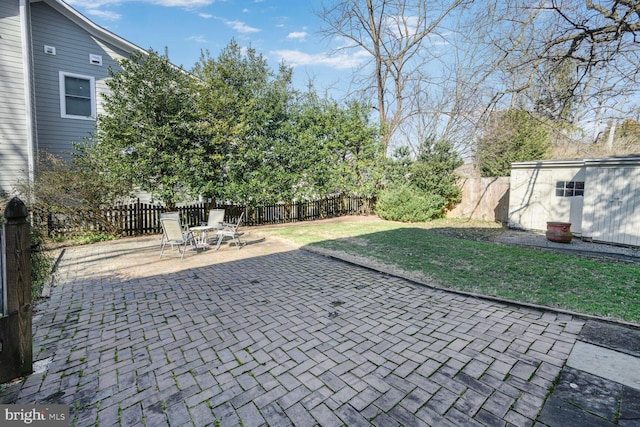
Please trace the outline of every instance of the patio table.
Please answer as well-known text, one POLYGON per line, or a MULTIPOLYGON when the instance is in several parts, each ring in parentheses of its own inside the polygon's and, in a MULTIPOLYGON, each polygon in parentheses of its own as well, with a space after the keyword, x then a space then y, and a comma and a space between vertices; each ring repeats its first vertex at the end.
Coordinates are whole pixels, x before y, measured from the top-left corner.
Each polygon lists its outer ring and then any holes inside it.
POLYGON ((199 226, 191 227, 190 228, 191 231, 197 232, 198 235, 194 234, 194 241, 196 248, 202 249, 206 249, 210 247, 207 241, 208 239, 208 231, 217 229, 218 228, 206 225, 199 226))

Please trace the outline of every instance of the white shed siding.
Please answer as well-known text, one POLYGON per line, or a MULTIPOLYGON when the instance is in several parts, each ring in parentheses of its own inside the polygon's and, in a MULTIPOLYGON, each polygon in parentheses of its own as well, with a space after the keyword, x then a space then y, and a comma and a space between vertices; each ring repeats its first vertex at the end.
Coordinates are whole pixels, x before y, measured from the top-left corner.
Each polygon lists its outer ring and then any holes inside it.
POLYGON ((584 181, 584 170, 582 162, 525 162, 512 165, 509 204, 509 227, 533 230, 546 230, 546 222, 551 221, 572 222, 572 232, 580 234, 582 230, 582 197, 557 197, 555 193, 556 183, 560 181, 584 181))
POLYGON ((640 246, 640 159, 614 159, 603 161, 586 161, 588 187, 585 191, 585 213, 584 217, 585 229, 585 236, 597 241, 636 246, 640 246))
POLYGON ((43 2, 32 4, 33 40, 35 79, 35 85, 38 96, 37 107, 39 148, 58 155, 64 155, 72 151, 72 142, 80 142, 95 130, 95 120, 61 118, 60 103, 59 76, 60 71, 96 78, 96 97, 98 114, 103 111, 100 105, 101 94, 107 90, 105 82, 108 76, 108 68, 119 69, 114 59, 128 56, 126 52, 97 39, 43 2), (102 66, 90 64, 89 54, 102 55, 102 66), (56 55, 44 54, 44 45, 56 47, 56 55))
POLYGON ((10 191, 18 177, 28 178, 28 142, 27 113, 25 91, 25 77, 23 59, 22 31, 18 0, 2 0, 0 4, 0 132, 0 190, 10 191))
POLYGON ((618 159, 597 159, 581 161, 559 161, 514 163, 512 167, 509 218, 509 227, 533 230, 546 230, 546 221, 572 222, 571 229, 575 234, 595 241, 632 246, 640 246, 640 158, 622 158, 618 159), (577 181, 584 182, 584 197, 555 197, 555 184, 559 181, 577 181))
POLYGON ((547 180, 542 177, 543 173, 540 169, 536 170, 530 170, 518 169, 512 171, 510 185, 510 193, 509 226, 514 228, 533 229, 539 229, 538 219, 548 217, 547 208, 547 203, 545 195, 547 192, 546 188, 548 185, 547 180))

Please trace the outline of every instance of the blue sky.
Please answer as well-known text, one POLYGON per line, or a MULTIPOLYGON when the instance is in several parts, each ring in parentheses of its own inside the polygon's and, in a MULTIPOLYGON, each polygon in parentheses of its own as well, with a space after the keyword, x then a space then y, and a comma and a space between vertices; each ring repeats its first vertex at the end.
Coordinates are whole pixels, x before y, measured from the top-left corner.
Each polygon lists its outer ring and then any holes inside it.
POLYGON ((351 51, 347 54, 332 54, 332 49, 340 46, 340 40, 324 40, 318 32, 321 22, 312 10, 320 6, 320 1, 290 0, 65 0, 73 7, 96 23, 146 50, 150 48, 162 53, 167 46, 171 61, 189 69, 199 60, 201 50, 208 50, 215 59, 233 37, 242 46, 251 46, 266 57, 274 71, 282 60, 294 68, 294 85, 302 90, 311 78, 317 90, 329 89, 334 97, 341 98, 349 84, 352 70, 366 61, 366 57, 351 51))

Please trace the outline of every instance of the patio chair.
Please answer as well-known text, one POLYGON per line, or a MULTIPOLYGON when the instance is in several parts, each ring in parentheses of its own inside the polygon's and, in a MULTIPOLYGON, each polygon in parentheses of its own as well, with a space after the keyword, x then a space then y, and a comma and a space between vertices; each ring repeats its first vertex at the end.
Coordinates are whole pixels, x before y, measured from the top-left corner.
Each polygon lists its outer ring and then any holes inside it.
POLYGON ((243 244, 239 238, 243 233, 239 233, 238 230, 241 224, 244 215, 244 211, 240 216, 238 220, 235 224, 225 224, 223 228, 216 231, 216 234, 218 238, 218 241, 215 249, 218 250, 224 238, 228 237, 232 239, 236 245, 238 251, 243 244))
POLYGON ((207 224, 206 222, 201 225, 205 225, 212 229, 220 229, 224 228, 224 221, 225 209, 213 209, 209 211, 207 224))
POLYGON ((191 231, 185 231, 182 226, 179 219, 172 217, 165 217, 160 219, 163 230, 163 238, 160 257, 162 257, 166 244, 170 244, 172 248, 176 244, 181 255, 181 259, 183 259, 188 245, 194 245, 194 239, 191 231))
MULTIPOLYGON (((173 212, 161 212, 160 215, 160 221, 164 218, 172 218, 177 220, 180 221, 180 212, 176 211, 171 211, 173 212)), ((188 232, 189 228, 187 225, 182 224, 181 226, 184 232, 188 232)), ((161 244, 163 244, 166 240, 166 235, 163 228, 163 232, 161 244)), ((174 245, 175 244, 171 244, 172 250, 174 245)))

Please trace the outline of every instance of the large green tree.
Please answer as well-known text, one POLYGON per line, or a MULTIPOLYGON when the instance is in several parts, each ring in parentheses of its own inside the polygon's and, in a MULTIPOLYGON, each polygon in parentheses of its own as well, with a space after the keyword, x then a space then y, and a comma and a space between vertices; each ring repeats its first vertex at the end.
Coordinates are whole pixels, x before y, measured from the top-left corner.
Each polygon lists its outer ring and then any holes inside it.
POLYGON ((501 176, 510 176, 511 163, 516 162, 540 160, 546 159, 550 151, 551 146, 549 136, 550 127, 541 117, 528 111, 517 109, 512 109, 507 111, 496 113, 491 117, 484 134, 478 141, 475 158, 476 163, 482 176, 486 177, 501 176))
POLYGON ((371 195, 375 192, 375 185, 380 175, 378 156, 380 148, 380 132, 378 126, 372 122, 369 115, 370 106, 362 102, 352 101, 343 106, 333 100, 320 98, 312 90, 301 96, 295 106, 290 123, 293 144, 289 147, 293 176, 293 198, 312 198, 331 193, 343 193, 371 195))
POLYGON ((380 149, 379 129, 370 119, 371 106, 358 102, 340 103, 317 96, 312 88, 302 94, 293 90, 291 83, 292 70, 283 64, 274 72, 264 58, 251 48, 245 49, 232 40, 215 59, 206 51, 190 73, 172 65, 165 56, 152 52, 147 55, 139 54, 121 62, 122 71, 112 73, 108 84, 110 91, 105 97, 104 113, 99 116, 97 134, 98 144, 84 152, 111 179, 151 193, 169 206, 191 197, 199 196, 249 205, 269 204, 284 200, 318 198, 336 192, 372 195, 379 175, 376 159, 380 149))
POLYGON ((196 105, 198 114, 207 125, 207 131, 211 139, 219 148, 219 158, 223 165, 222 174, 218 180, 210 182, 209 193, 235 202, 252 204, 276 201, 282 194, 286 181, 279 161, 281 145, 290 143, 289 136, 283 132, 288 119, 288 108, 295 94, 291 87, 291 69, 282 65, 276 73, 270 69, 264 57, 251 48, 245 49, 232 40, 215 60, 205 51, 192 71, 196 79, 197 96, 196 105))
POLYGON ((198 195, 204 183, 218 178, 219 170, 216 164, 208 161, 207 155, 217 149, 212 146, 194 107, 195 97, 193 92, 192 77, 183 70, 170 63, 167 57, 151 51, 147 54, 133 54, 130 58, 120 61, 121 71, 111 71, 107 84, 109 91, 104 97, 104 113, 98 116, 96 155, 100 156, 108 167, 107 171, 115 177, 129 181, 132 185, 152 194, 170 206, 180 201, 185 194, 198 195))
POLYGON ((292 70, 283 64, 275 71, 270 69, 265 59, 253 49, 244 49, 233 40, 215 59, 206 51, 192 72, 196 78, 197 106, 198 113, 206 124, 211 140, 218 141, 223 171, 219 181, 212 182, 212 193, 225 200, 256 205, 294 199, 313 199, 337 192, 371 194, 376 174, 376 155, 379 151, 379 130, 369 119, 370 107, 362 103, 350 102, 345 105, 318 96, 311 87, 303 94, 293 89, 291 83, 292 70))

